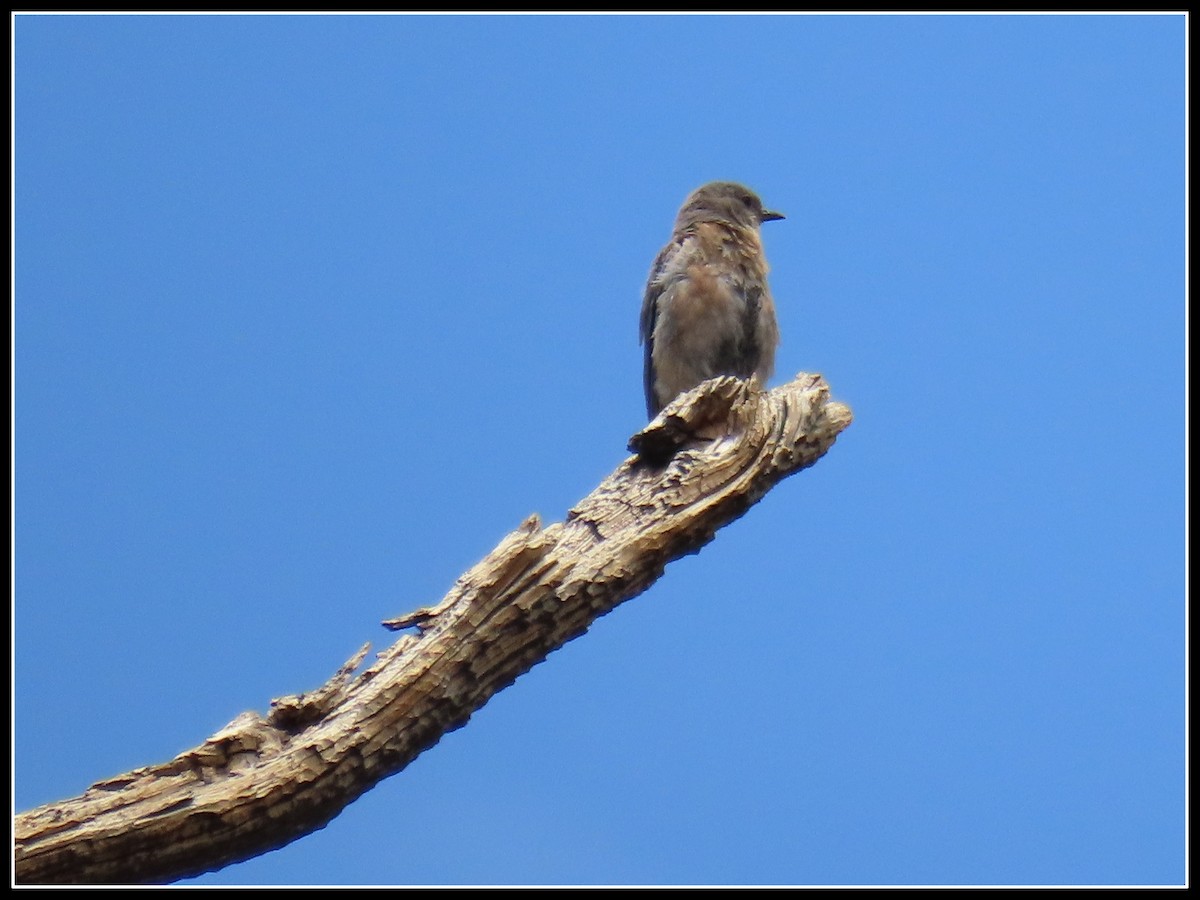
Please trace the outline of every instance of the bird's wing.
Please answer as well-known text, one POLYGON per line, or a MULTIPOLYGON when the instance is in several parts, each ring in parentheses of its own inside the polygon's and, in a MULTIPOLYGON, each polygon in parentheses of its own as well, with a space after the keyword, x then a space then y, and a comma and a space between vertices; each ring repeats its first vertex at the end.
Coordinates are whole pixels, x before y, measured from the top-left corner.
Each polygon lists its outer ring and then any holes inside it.
POLYGON ((644 358, 643 383, 648 417, 652 419, 658 412, 654 390, 654 365, 653 361, 654 341, 654 332, 658 311, 658 302, 666 286, 663 276, 668 259, 678 247, 679 241, 673 240, 660 251, 653 264, 646 285, 640 317, 640 340, 644 347, 644 358))

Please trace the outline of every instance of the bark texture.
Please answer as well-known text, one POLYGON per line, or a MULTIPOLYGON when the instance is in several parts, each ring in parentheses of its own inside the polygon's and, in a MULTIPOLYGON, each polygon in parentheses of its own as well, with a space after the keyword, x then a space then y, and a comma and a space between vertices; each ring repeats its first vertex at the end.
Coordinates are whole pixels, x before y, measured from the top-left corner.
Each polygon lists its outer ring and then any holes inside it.
POLYGON ((630 441, 631 456, 568 513, 565 521, 544 527, 533 515, 460 579, 440 603, 384 622, 392 630, 409 630, 359 672, 370 645, 363 647, 319 690, 274 700, 266 715, 246 711, 200 745, 169 761, 96 783, 81 796, 20 813, 15 820, 15 873, 18 883, 155 883, 195 875, 275 848, 323 826, 371 786, 399 771, 447 732, 463 725, 490 697, 620 603, 642 592, 662 574, 667 562, 705 546, 719 528, 740 516, 782 478, 817 462, 852 419, 848 407, 832 402, 821 376, 805 374, 767 394, 753 382, 716 378, 677 399, 630 441))

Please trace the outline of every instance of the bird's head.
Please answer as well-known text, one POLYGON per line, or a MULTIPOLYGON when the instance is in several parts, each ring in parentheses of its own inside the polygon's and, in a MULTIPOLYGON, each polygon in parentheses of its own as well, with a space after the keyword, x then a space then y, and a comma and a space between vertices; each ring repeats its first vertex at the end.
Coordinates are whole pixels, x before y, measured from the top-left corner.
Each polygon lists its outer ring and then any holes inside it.
POLYGON ((757 228, 764 222, 786 218, 781 213, 765 209, 761 200, 753 191, 743 185, 734 182, 718 181, 706 184, 692 192, 679 211, 676 222, 677 230, 702 222, 721 222, 743 227, 757 228))

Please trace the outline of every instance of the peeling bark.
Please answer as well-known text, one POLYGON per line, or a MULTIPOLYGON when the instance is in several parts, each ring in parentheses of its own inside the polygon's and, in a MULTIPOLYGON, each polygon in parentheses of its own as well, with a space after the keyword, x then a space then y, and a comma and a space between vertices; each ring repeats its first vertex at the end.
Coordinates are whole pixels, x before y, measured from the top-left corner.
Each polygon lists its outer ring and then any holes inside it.
POLYGON ((20 813, 15 820, 15 875, 18 883, 157 883, 199 874, 281 846, 326 824, 359 795, 398 771, 549 653, 584 632, 595 619, 643 591, 662 574, 667 563, 708 543, 719 528, 740 516, 781 479, 818 461, 852 419, 848 407, 831 401, 821 376, 803 374, 768 394, 754 383, 727 377, 714 379, 678 398, 630 441, 631 456, 559 522, 543 527, 533 515, 458 580, 442 602, 383 622, 392 630, 411 629, 356 675, 370 645, 363 647, 319 690, 273 700, 266 716, 246 711, 200 745, 170 760, 97 783, 81 796, 20 813))

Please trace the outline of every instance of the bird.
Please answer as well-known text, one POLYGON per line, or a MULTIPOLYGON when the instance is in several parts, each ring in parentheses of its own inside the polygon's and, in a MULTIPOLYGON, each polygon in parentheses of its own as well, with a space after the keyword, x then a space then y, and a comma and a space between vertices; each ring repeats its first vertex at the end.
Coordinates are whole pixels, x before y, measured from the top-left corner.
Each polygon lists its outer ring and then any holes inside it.
POLYGON ((640 339, 644 347, 644 385, 647 415, 652 421, 673 398, 712 377, 732 375, 765 383, 772 373, 779 337, 775 308, 767 283, 768 268, 759 231, 763 222, 784 219, 784 214, 766 209, 757 194, 740 183, 717 180, 697 188, 686 198, 676 217, 671 237, 655 258, 646 284, 640 318, 640 339))

